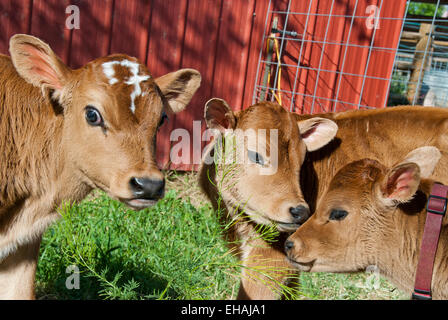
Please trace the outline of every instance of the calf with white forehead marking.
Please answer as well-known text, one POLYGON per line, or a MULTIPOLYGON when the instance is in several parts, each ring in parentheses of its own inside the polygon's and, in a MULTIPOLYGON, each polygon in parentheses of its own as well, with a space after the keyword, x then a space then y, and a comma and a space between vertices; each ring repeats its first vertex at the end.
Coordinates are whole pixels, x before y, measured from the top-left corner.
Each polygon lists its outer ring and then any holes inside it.
POLYGON ((157 131, 164 113, 175 113, 184 109, 200 85, 201 75, 194 69, 183 69, 153 79, 146 67, 135 58, 123 54, 119 54, 97 59, 76 70, 72 70, 58 58, 47 44, 34 37, 26 35, 16 35, 10 39, 10 57, 0 54, 0 298, 33 298, 34 278, 41 236, 49 224, 59 217, 58 208, 65 202, 81 201, 92 189, 99 188, 136 210, 151 206, 164 195, 164 178, 156 164, 155 143, 157 131))

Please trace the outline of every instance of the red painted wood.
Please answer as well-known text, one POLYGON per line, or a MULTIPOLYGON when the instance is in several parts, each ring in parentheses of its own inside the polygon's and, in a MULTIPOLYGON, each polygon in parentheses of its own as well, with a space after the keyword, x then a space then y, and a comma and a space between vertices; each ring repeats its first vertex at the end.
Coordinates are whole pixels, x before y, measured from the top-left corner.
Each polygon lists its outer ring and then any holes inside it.
POLYGON ((247 58, 250 41, 250 37, 252 28, 254 0, 227 0, 223 2, 222 15, 220 20, 219 33, 219 37, 215 59, 215 63, 212 86, 212 92, 213 96, 224 97, 230 106, 237 110, 243 107, 242 103, 243 97, 245 91, 244 82, 241 78, 244 74, 249 62, 247 58), (238 79, 234 75, 239 75, 238 79))
POLYGON ((149 0, 129 0, 125 1, 115 1, 112 32, 111 39, 110 53, 124 53, 138 58, 144 63, 147 55, 147 47, 150 30, 149 23, 152 13, 153 12, 149 0))
POLYGON ((54 52, 65 62, 67 62, 69 53, 70 43, 70 30, 65 27, 65 21, 67 17, 65 13, 66 7, 71 4, 69 0, 33 0, 31 27, 30 34, 35 36, 49 43, 54 52))
MULTIPOLYGON (((246 70, 243 87, 245 88, 240 108, 238 109, 242 109, 252 104, 253 93, 255 85, 257 68, 260 49, 265 48, 265 44, 260 40, 262 40, 268 6, 269 2, 267 1, 255 1, 254 4, 249 49, 248 47, 246 70)), ((235 75, 232 76, 236 79, 235 75)))
POLYGON ((112 35, 111 31, 113 0, 74 0, 70 3, 78 6, 80 11, 80 29, 73 29, 69 58, 69 64, 74 68, 80 67, 92 60, 107 55, 109 50, 109 43, 112 35))
MULTIPOLYGON (((182 57, 184 40, 185 22, 186 24, 188 0, 156 0, 152 2, 152 10, 157 13, 152 15, 150 29, 150 33, 148 51, 146 59, 148 67, 154 77, 158 77, 170 72, 178 70, 182 67, 182 57)), ((160 128, 157 140, 157 159, 160 166, 164 168, 169 168, 169 154, 171 147, 170 138, 170 134, 175 128, 177 115, 169 115, 169 120, 160 128)), ((189 105, 186 112, 194 106, 189 105)))
MULTIPOLYGON (((200 71, 202 76, 202 82, 200 90, 194 96, 188 109, 184 111, 175 118, 175 126, 178 128, 184 128, 188 130, 192 138, 190 146, 190 158, 193 163, 195 159, 200 161, 201 155, 201 149, 193 147, 194 135, 193 130, 193 121, 203 121, 203 108, 204 104, 209 98, 213 96, 212 87, 215 65, 215 58, 217 47, 218 35, 222 14, 222 1, 210 0, 189 0, 188 4, 182 60, 181 66, 196 69, 200 71), (207 36, 202 36, 207 33, 207 36)), ((197 168, 197 165, 179 164, 171 167, 177 170, 186 170, 197 168)))
POLYGON ((0 2, 0 24, 1 28, 0 37, 0 53, 8 54, 9 42, 10 37, 17 33, 28 33, 29 31, 31 18, 32 6, 32 0, 22 1, 7 0, 0 2))

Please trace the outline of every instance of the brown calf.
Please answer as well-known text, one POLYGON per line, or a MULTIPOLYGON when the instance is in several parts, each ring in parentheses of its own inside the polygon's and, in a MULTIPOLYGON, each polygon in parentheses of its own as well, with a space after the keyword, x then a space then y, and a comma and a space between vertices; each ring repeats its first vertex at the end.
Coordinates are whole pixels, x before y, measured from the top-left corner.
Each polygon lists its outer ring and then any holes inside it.
MULTIPOLYGON (((241 256, 247 266, 274 269, 288 270, 292 266, 286 261, 283 246, 287 234, 282 234, 276 242, 266 243, 252 231, 258 224, 275 224, 281 232, 289 232, 295 229, 309 217, 308 205, 313 213, 317 201, 338 169, 352 161, 368 157, 376 159, 389 166, 397 162, 416 147, 431 145, 438 147, 442 152, 443 156, 435 170, 435 174, 441 182, 448 183, 448 158, 445 153, 448 148, 448 110, 436 108, 410 107, 399 107, 376 110, 352 111, 312 115, 300 115, 288 112, 279 106, 269 102, 259 103, 240 112, 233 113, 225 102, 219 99, 213 99, 207 104, 205 116, 209 128, 233 130, 239 129, 267 129, 267 138, 271 129, 278 129, 278 169, 274 175, 260 175, 259 167, 269 167, 270 163, 269 154, 262 152, 255 156, 255 161, 246 148, 245 158, 249 158, 245 165, 232 166, 235 174, 227 174, 231 165, 203 164, 199 177, 202 188, 216 207, 220 198, 229 221, 236 221, 228 231, 229 240, 239 240, 241 256), (218 184, 224 175, 228 181, 226 185, 218 184), (244 210, 239 210, 237 206, 244 206, 244 210), (241 215, 247 216, 244 220, 240 219, 241 215)), ((277 290, 265 285, 260 281, 249 281, 243 276, 238 298, 270 299, 278 297, 277 290)), ((278 275, 279 282, 285 280, 285 275, 278 275)), ((213 152, 212 145, 207 153, 213 152)))
POLYGON ((155 138, 163 113, 178 112, 185 108, 200 84, 200 73, 191 69, 183 69, 155 79, 150 74, 146 67, 135 58, 120 54, 97 59, 76 70, 70 69, 56 56, 47 44, 34 37, 26 35, 16 35, 10 39, 10 50, 11 58, 0 54, 0 298, 32 298, 34 277, 41 235, 50 223, 58 217, 57 209, 62 203, 82 200, 93 188, 99 188, 135 209, 142 209, 155 203, 164 193, 164 179, 155 162, 155 138))
MULTIPOLYGON (((285 245, 289 258, 299 270, 314 272, 355 272, 364 270, 371 265, 377 267, 381 273, 402 289, 411 292, 414 284, 420 248, 426 217, 426 203, 434 181, 420 179, 430 175, 440 157, 440 152, 435 147, 423 147, 412 151, 401 163, 388 168, 376 160, 366 159, 355 161, 343 167, 333 178, 324 194, 319 200, 316 212, 289 238, 285 245)), ((445 216, 435 260, 432 288, 433 297, 437 299, 448 299, 448 229, 445 216)))
MULTIPOLYGON (((242 260, 244 265, 238 299, 274 299, 282 296, 277 282, 283 282, 287 275, 294 271, 285 260, 283 245, 286 233, 282 235, 283 240, 269 245, 256 231, 257 225, 274 223, 281 231, 293 231, 308 218, 309 210, 300 190, 299 179, 299 171, 304 159, 306 150, 315 150, 329 142, 336 135, 337 127, 332 121, 320 118, 315 118, 302 121, 298 124, 294 114, 287 112, 280 106, 268 103, 254 106, 235 114, 222 99, 212 99, 205 106, 205 116, 208 127, 224 133, 225 129, 232 134, 238 130, 259 129, 269 128, 277 130, 278 142, 273 141, 274 147, 278 147, 278 170, 273 174, 261 175, 259 169, 264 167, 268 169, 272 165, 269 148, 263 152, 249 141, 237 140, 236 145, 244 145, 243 153, 248 160, 241 163, 223 164, 215 167, 215 163, 205 163, 205 157, 200 169, 199 180, 201 187, 211 201, 215 209, 224 208, 223 223, 229 223, 227 238, 242 260), (276 280, 271 281, 269 276, 276 280)), ((272 132, 267 131, 265 139, 260 138, 262 143, 270 144, 272 132)), ((204 155, 214 155, 216 145, 212 143, 204 155)))

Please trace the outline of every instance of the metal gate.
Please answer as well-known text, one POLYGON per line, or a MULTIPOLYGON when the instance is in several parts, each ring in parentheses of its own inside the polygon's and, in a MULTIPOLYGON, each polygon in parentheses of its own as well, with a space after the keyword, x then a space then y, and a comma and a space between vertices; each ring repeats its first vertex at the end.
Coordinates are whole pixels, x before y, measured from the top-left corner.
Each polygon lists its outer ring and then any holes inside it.
POLYGON ((431 3, 420 4, 420 10, 416 10, 415 6, 420 3, 408 0, 406 14, 403 20, 402 30, 400 36, 400 41, 395 60, 393 74, 393 78, 391 82, 389 98, 389 105, 402 104, 448 107, 448 11, 445 5, 448 1, 438 1, 431 3))
POLYGON ((271 1, 266 15, 265 26, 259 58, 253 96, 253 103, 264 100, 276 101, 289 110, 301 113, 337 112, 349 109, 378 108, 399 104, 422 104, 444 106, 446 101, 448 84, 444 76, 448 69, 448 61, 445 55, 448 41, 448 20, 443 16, 447 10, 443 4, 448 1, 376 0, 308 0, 306 1, 290 1, 282 7, 277 1, 271 1))

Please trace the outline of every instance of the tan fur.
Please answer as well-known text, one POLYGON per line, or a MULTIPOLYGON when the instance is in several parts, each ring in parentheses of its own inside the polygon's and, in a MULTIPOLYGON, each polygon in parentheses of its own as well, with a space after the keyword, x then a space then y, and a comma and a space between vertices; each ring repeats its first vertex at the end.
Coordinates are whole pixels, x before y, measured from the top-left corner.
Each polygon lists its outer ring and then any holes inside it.
MULTIPOLYGON (((413 289, 422 236, 426 218, 426 202, 434 181, 426 179, 420 180, 420 170, 417 164, 405 161, 389 169, 374 159, 363 159, 348 164, 339 170, 332 180, 319 202, 317 209, 313 216, 294 233, 288 240, 293 242, 294 246, 288 252, 288 256, 299 270, 315 272, 355 272, 364 270, 370 266, 376 266, 381 273, 402 289, 410 293, 413 289), (344 219, 338 221, 328 218, 333 209, 347 210, 348 214, 344 219), (396 176, 400 173, 404 178, 396 176)), ((448 234, 447 219, 445 216, 435 261, 432 285, 433 299, 448 299, 448 259, 446 253, 448 246, 448 234)), ((427 168, 433 165, 427 163, 427 168)))
POLYGON ((308 153, 302 169, 301 184, 305 199, 313 211, 320 196, 327 187, 334 174, 343 166, 350 162, 368 157, 379 161, 387 166, 391 166, 402 159, 415 148, 423 146, 435 146, 441 151, 442 157, 431 177, 437 177, 441 182, 448 183, 448 109, 414 106, 403 106, 390 108, 371 110, 358 110, 336 113, 309 115, 295 115, 300 120, 315 116, 324 117, 335 121, 339 128, 335 139, 325 147, 312 153, 308 153))
MULTIPOLYGON (((216 169, 214 165, 202 165, 199 177, 201 186, 216 208, 219 195, 223 196, 224 215, 230 219, 240 214, 233 209, 240 204, 245 206, 246 211, 256 211, 261 213, 263 219, 240 222, 228 231, 228 238, 233 241, 237 240, 243 244, 238 249, 245 254, 251 250, 247 245, 254 224, 263 223, 272 223, 273 220, 287 222, 289 213, 285 209, 294 202, 298 205, 305 200, 313 213, 316 203, 337 171, 344 165, 352 161, 368 157, 381 161, 387 166, 393 165, 416 147, 430 145, 438 147, 442 153, 442 157, 432 177, 437 176, 439 181, 448 183, 448 160, 446 156, 448 148, 448 110, 437 108, 404 106, 385 109, 309 115, 300 115, 289 113, 279 106, 269 102, 262 102, 236 113, 229 112, 221 119, 221 123, 230 123, 226 118, 234 118, 235 128, 250 128, 279 129, 279 171, 274 175, 260 175, 255 171, 243 166, 236 167, 233 179, 227 183, 233 187, 217 190, 216 186, 226 167, 218 166, 217 173, 213 173, 216 169), (300 128, 301 122, 314 119, 326 119, 333 122, 338 130, 335 138, 330 133, 323 137, 325 143, 320 145, 320 149, 307 153, 307 146, 304 140, 304 133, 292 128, 291 123, 295 122, 300 128)), ((263 289, 256 289, 252 292, 245 287, 244 278, 240 289, 246 293, 238 297, 250 297, 254 299, 271 299, 278 296, 265 286, 259 284, 263 289)), ((284 234, 277 243, 264 245, 272 250, 264 249, 264 265, 267 269, 270 257, 277 256, 278 248, 282 248, 284 243, 284 234)), ((319 132, 319 137, 330 131, 331 125, 326 124, 325 129, 319 132)), ((290 231, 282 229, 280 224, 280 232, 290 231)), ((317 120, 314 125, 319 124, 322 120, 317 120)), ((290 267, 285 261, 284 268, 290 267)))
POLYGON ((128 184, 131 177, 146 176, 155 179, 164 179, 155 162, 155 138, 163 110, 180 112, 199 86, 200 78, 198 71, 190 69, 181 70, 163 77, 160 86, 151 76, 146 67, 135 58, 124 55, 113 55, 95 60, 77 70, 71 70, 60 61, 47 44, 36 38, 25 35, 16 35, 11 40, 10 50, 12 58, 0 54, 0 289, 0 298, 29 298, 33 296, 33 277, 38 255, 26 255, 27 247, 37 245, 46 227, 58 217, 57 209, 65 202, 81 201, 93 188, 100 188, 115 198, 126 203, 133 197, 128 184), (124 83, 132 75, 127 67, 115 66, 116 84, 110 85, 101 65, 108 61, 120 61, 125 59, 138 64, 140 74, 148 75, 149 79, 140 83, 142 94, 135 99, 135 114, 130 110, 132 86, 124 83), (85 108, 89 104, 98 109, 105 122, 105 128, 89 126, 85 118, 85 108), (175 109, 169 104, 174 101, 175 109))

